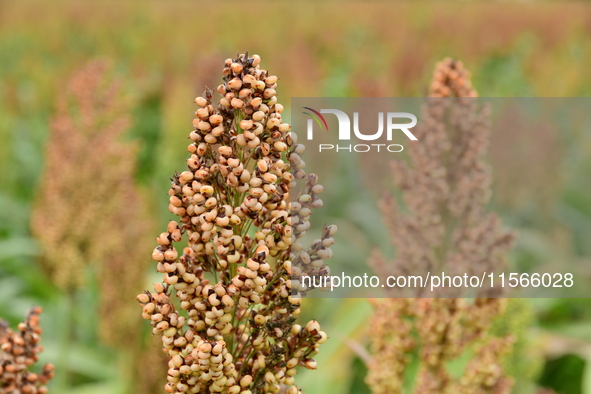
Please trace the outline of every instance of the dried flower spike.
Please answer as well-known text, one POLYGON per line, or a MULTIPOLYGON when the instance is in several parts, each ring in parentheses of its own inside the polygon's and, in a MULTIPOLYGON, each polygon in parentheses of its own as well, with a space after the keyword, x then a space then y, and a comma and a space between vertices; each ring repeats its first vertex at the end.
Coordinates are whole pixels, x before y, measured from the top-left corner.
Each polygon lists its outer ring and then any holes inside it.
MULTIPOLYGON (((406 272, 437 272, 442 269, 453 274, 492 272, 503 267, 506 253, 512 246, 515 235, 502 228, 499 218, 485 210, 490 196, 490 172, 484 161, 489 139, 488 112, 480 108, 473 98, 478 96, 461 62, 447 59, 437 64, 429 91, 431 97, 423 109, 423 122, 415 131, 421 143, 410 146, 410 165, 398 160, 391 164, 397 185, 402 191, 406 213, 392 197, 384 199, 380 206, 388 225, 392 244, 396 247, 397 258, 389 264, 379 252, 373 254, 370 262, 377 273, 383 276, 402 274, 406 272)), ((504 374, 501 357, 510 349, 513 337, 495 338, 488 334, 493 320, 502 313, 505 302, 501 299, 479 298, 472 301, 458 298, 404 299, 391 298, 374 302, 375 310, 372 327, 377 335, 371 335, 371 349, 374 354, 367 380, 374 394, 401 393, 410 353, 417 348, 420 366, 414 389, 416 394, 467 393, 509 394, 513 381, 504 374), (470 347, 476 348, 476 355, 468 365, 463 377, 456 379, 447 371, 447 364, 470 347)))
POLYGON ((222 98, 215 105, 212 91, 207 89, 203 96, 195 99, 198 108, 189 137, 192 141, 188 148, 187 170, 174 175, 169 193, 170 211, 178 216, 157 239, 158 246, 152 252, 158 271, 163 274, 163 282, 155 284, 154 291, 139 295, 137 299, 143 308, 143 317, 151 322, 154 334, 161 336, 164 350, 170 357, 166 391, 172 393, 214 393, 245 394, 286 392, 290 394, 301 393, 294 383, 298 365, 315 370, 314 356, 327 337, 314 320, 303 328, 295 323, 300 310, 301 293, 308 291, 296 280, 302 275, 329 272, 323 261, 333 254, 322 242, 336 233, 336 227, 330 226, 324 229, 321 241, 306 249, 298 242, 309 227, 310 209, 323 206, 318 194, 323 190, 314 174, 306 175, 301 157, 304 149, 282 118, 283 106, 277 102, 276 92, 278 79, 259 67, 260 56, 249 57, 246 53, 224 62, 223 83, 216 89, 222 98), (294 262, 315 263, 305 270, 296 268, 294 262), (294 189, 302 178, 307 181, 299 195, 294 189), (181 250, 176 245, 184 239, 186 243, 181 250))
MULTIPOLYGON (((41 262, 53 282, 70 296, 84 285, 88 267, 94 267, 99 287, 99 334, 102 342, 113 347, 123 347, 141 361, 127 366, 133 370, 146 370, 147 357, 140 348, 142 319, 135 313, 135 304, 121 301, 134 296, 141 289, 146 277, 145 267, 136 263, 150 246, 150 236, 155 226, 149 214, 144 194, 134 180, 137 145, 124 138, 129 129, 131 107, 117 79, 112 77, 107 62, 94 60, 75 71, 57 101, 57 112, 53 120, 45 153, 46 163, 31 219, 31 228, 43 250, 41 262)), ((134 371, 121 371, 122 376, 133 375, 134 371)), ((140 383, 145 384, 150 378, 144 378, 140 383)))
POLYGON ((38 361, 38 356, 42 349, 40 343, 42 331, 39 324, 39 315, 43 310, 37 307, 32 309, 28 314, 26 320, 18 325, 17 331, 12 331, 6 322, 0 320, 0 394, 43 394, 48 392, 46 385, 54 375, 54 368, 52 364, 46 364, 40 374, 34 373, 28 369, 38 361))

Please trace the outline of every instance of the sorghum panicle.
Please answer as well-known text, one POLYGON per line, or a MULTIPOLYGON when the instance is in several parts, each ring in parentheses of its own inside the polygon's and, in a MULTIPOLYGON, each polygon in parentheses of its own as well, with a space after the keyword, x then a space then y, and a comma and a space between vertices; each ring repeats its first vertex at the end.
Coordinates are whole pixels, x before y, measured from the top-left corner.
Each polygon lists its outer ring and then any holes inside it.
MULTIPOLYGON (((378 252, 373 253, 370 262, 378 274, 385 276, 421 272, 439 272, 443 269, 448 274, 493 272, 504 267, 506 254, 513 244, 514 235, 501 227, 500 221, 494 214, 484 212, 490 197, 490 171, 484 161, 489 139, 488 112, 486 108, 481 109, 474 99, 477 95, 461 62, 447 59, 437 64, 429 91, 430 97, 422 110, 423 121, 415 130, 420 143, 409 146, 410 165, 402 161, 393 161, 392 168, 396 184, 402 191, 405 213, 392 196, 385 198, 380 205, 388 226, 392 243, 396 248, 396 259, 390 263, 378 252)), ((492 338, 487 334, 494 319, 503 312, 504 299, 479 298, 473 301, 456 298, 392 299, 376 300, 372 328, 381 335, 371 335, 371 348, 374 354, 367 381, 375 394, 400 393, 410 350, 418 347, 420 368, 413 392, 422 394, 461 393, 509 393, 512 381, 502 371, 502 354, 510 348, 512 337, 492 338), (461 355, 472 344, 479 349, 461 379, 454 379, 447 371, 447 362, 461 355), (392 329, 388 316, 399 322, 399 329, 392 329), (484 366, 495 372, 485 376, 484 366), (415 341, 413 330, 418 336, 415 341)))
POLYGON ((315 320, 302 327, 295 322, 304 289, 297 278, 305 274, 328 273, 324 260, 332 256, 330 247, 336 226, 325 227, 321 238, 306 249, 298 242, 309 227, 310 209, 323 206, 319 196, 323 189, 314 174, 306 175, 301 157, 305 150, 282 118, 283 106, 278 103, 276 93, 278 78, 259 67, 260 57, 241 54, 235 59, 226 59, 223 70, 223 83, 216 90, 222 97, 216 105, 213 100, 213 92, 209 90, 195 100, 197 107, 188 149, 187 170, 174 175, 170 192, 170 211, 179 217, 157 239, 158 245, 151 254, 164 281, 154 285, 154 291, 139 295, 137 299, 143 307, 143 317, 151 322, 154 334, 162 337, 163 349, 170 357, 166 391, 172 393, 299 393, 294 380, 298 366, 316 369, 313 357, 327 337, 315 320), (300 194, 293 193, 298 180, 307 180, 300 194), (175 245, 184 239, 186 243, 179 251, 175 245))
MULTIPOLYGON (((134 304, 122 301, 135 296, 145 283, 147 274, 145 267, 136 263, 150 246, 155 224, 149 213, 144 193, 134 180, 137 145, 124 139, 130 127, 131 102, 125 97, 118 80, 112 77, 108 63, 101 61, 92 61, 73 74, 57 101, 57 112, 52 122, 45 153, 45 165, 32 215, 31 228, 42 249, 41 263, 55 284, 70 295, 85 285, 86 273, 90 270, 96 272, 99 291, 99 334, 102 342, 113 347, 123 347, 139 361, 127 366, 142 371, 149 369, 145 365, 161 355, 150 356, 147 352, 155 352, 152 347, 142 350, 141 321, 134 304)), ((140 384, 144 393, 150 392, 144 386, 159 386, 150 381, 156 374, 151 374, 134 381, 134 385, 140 384)), ((153 363, 149 368, 163 370, 160 364, 153 363)))
POLYGON ((136 145, 123 139, 130 123, 130 105, 122 93, 118 81, 109 77, 109 67, 103 61, 92 61, 75 73, 58 99, 57 113, 53 120, 45 153, 46 163, 32 215, 31 227, 42 248, 42 262, 54 283, 64 290, 70 292, 84 286, 87 268, 96 267, 100 290, 100 335, 106 343, 116 346, 128 344, 130 338, 136 337, 138 326, 141 322, 129 308, 133 306, 119 300, 134 296, 146 277, 145 267, 129 263, 143 254, 150 241, 149 233, 155 226, 148 213, 145 197, 134 181, 136 145))
POLYGON ((29 370, 38 360, 38 356, 43 350, 40 344, 42 330, 39 324, 39 315, 42 311, 39 307, 31 309, 24 322, 19 323, 17 331, 12 331, 6 322, 0 320, 0 394, 43 394, 48 392, 46 385, 54 376, 54 368, 52 364, 46 364, 39 375, 29 370))

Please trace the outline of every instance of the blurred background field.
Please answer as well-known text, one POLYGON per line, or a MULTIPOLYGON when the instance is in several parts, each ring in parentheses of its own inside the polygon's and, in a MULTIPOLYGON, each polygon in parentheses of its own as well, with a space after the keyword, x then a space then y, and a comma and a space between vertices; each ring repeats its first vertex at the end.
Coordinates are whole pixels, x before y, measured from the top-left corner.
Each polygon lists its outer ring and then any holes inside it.
MULTIPOLYGON (((0 317, 15 325, 32 304, 44 306, 44 361, 54 362, 57 367, 52 393, 129 393, 129 380, 143 380, 142 371, 131 371, 123 366, 136 362, 102 340, 99 331, 99 279, 90 268, 86 274, 87 283, 83 289, 67 293, 53 284, 39 263, 41 250, 31 231, 31 214, 44 167, 45 147, 58 96, 63 92, 70 75, 93 58, 107 60, 123 83, 121 88, 133 103, 131 125, 126 137, 139 145, 139 150, 129 149, 136 162, 136 181, 145 192, 152 217, 162 229, 168 221, 167 196, 170 175, 183 168, 196 95, 219 84, 223 59, 245 50, 262 55, 265 68, 280 77, 279 100, 287 106, 291 97, 338 96, 423 96, 435 62, 448 55, 464 61, 481 96, 589 96, 591 92, 591 10, 586 3, 540 2, 443 3, 327 2, 253 2, 194 3, 187 1, 145 2, 32 2, 0 1, 0 317)), ((542 255, 587 264, 591 263, 588 238, 591 233, 591 135, 582 133, 566 136, 542 130, 539 138, 519 140, 523 149, 509 154, 493 140, 491 160, 501 178, 495 178, 494 210, 523 234, 515 256, 530 260, 542 255)), ((591 307, 588 299, 530 301, 535 314, 521 335, 535 340, 541 366, 526 379, 561 393, 591 393, 591 307)), ((319 371, 303 374, 300 383, 308 394, 365 394, 363 352, 371 309, 365 299, 310 301, 302 314, 319 320, 331 337, 318 356, 319 371)), ((324 199, 332 202, 317 216, 318 223, 335 222, 343 229, 339 241, 355 236, 372 218, 362 218, 354 229, 341 214, 352 200, 345 198, 347 181, 333 179, 324 199)), ((350 250, 344 241, 335 246, 335 260, 346 253, 365 261, 364 249, 350 250)), ((147 248, 144 260, 125 263, 145 265, 146 272, 153 272, 147 248)), ((146 335, 148 324, 139 324, 138 335, 146 335)), ((149 277, 132 294, 149 287, 149 277)), ((158 235, 149 233, 148 243, 158 235)))

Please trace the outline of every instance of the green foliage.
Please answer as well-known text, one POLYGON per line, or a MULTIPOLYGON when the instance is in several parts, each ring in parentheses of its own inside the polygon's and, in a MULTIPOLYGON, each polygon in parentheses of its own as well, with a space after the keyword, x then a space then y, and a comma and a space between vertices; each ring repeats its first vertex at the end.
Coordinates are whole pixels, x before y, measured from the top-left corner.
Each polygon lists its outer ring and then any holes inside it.
POLYGON ((554 389, 557 393, 580 394, 584 393, 582 389, 582 377, 585 366, 585 360, 578 356, 570 354, 548 361, 545 366, 543 376, 539 383, 543 386, 554 389))

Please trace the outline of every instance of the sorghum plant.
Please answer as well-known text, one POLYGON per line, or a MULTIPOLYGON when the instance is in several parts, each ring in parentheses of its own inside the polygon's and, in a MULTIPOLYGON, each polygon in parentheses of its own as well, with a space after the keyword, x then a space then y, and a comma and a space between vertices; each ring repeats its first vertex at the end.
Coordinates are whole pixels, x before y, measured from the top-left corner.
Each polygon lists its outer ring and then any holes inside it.
MULTIPOLYGON (((480 108, 473 98, 477 95, 461 62, 447 59, 437 64, 429 92, 430 97, 423 109, 423 123, 415 129, 420 143, 410 145, 410 165, 402 161, 392 162, 392 168, 397 185, 401 190, 406 213, 392 196, 381 200, 381 206, 397 255, 393 263, 387 263, 379 252, 374 253, 370 262, 378 273, 385 276, 420 271, 460 273, 491 272, 504 266, 504 257, 513 244, 514 235, 502 228, 500 221, 494 214, 484 211, 490 196, 490 172, 484 161, 489 138, 488 113, 486 108, 480 108)), ((411 352, 417 349, 420 366, 413 390, 416 394, 467 393, 510 393, 512 382, 502 369, 503 354, 510 349, 513 337, 495 337, 489 334, 491 323, 502 313, 504 301, 500 299, 480 298, 471 301, 458 298, 393 299, 374 300, 375 312, 372 324, 377 334, 370 337, 373 356, 367 381, 375 394, 401 393, 411 352), (454 378, 447 371, 448 362, 463 354, 470 347, 476 352, 466 367, 462 377, 454 378)))
POLYGON ((32 231, 40 243, 43 252, 41 261, 55 284, 69 292, 82 287, 89 267, 96 268, 100 285, 100 314, 101 334, 106 342, 113 345, 127 344, 130 337, 134 337, 138 326, 137 315, 119 299, 134 296, 146 276, 144 267, 129 263, 143 254, 150 241, 149 233, 153 224, 147 213, 145 199, 134 182, 136 144, 122 140, 129 129, 129 104, 119 88, 119 82, 109 77, 108 67, 104 62, 93 61, 74 74, 58 102, 57 114, 53 121, 46 149, 46 164, 32 216, 32 231))
MULTIPOLYGON (((31 227, 42 248, 41 262, 53 282, 64 291, 69 298, 76 300, 75 292, 85 285, 89 273, 96 274, 99 291, 99 332, 102 342, 113 347, 122 347, 141 361, 127 366, 144 370, 143 360, 151 359, 140 349, 142 320, 135 312, 136 305, 120 301, 136 296, 148 276, 145 267, 134 262, 141 258, 151 241, 150 233, 155 226, 147 210, 146 198, 134 180, 137 147, 133 142, 123 140, 129 130, 131 102, 122 91, 119 81, 113 77, 106 62, 92 61, 74 73, 57 102, 57 113, 52 122, 45 154, 46 162, 32 216, 31 227)), ((149 375, 134 384, 148 382, 155 375, 149 375)), ((154 382, 150 386, 160 386, 154 382)))
POLYGON ((52 364, 46 364, 40 373, 35 373, 29 370, 38 360, 38 356, 42 351, 40 344, 42 330, 39 324, 39 315, 42 311, 41 308, 32 308, 28 314, 24 322, 19 323, 17 331, 12 331, 6 322, 0 320, 0 394, 43 394, 48 392, 46 385, 54 376, 54 368, 52 364))
POLYGON ((195 99, 197 107, 188 149, 187 170, 174 175, 170 192, 170 211, 179 217, 157 239, 158 245, 151 254, 164 281, 154 285, 154 291, 139 295, 137 299, 143 307, 143 318, 150 320, 155 335, 161 336, 164 351, 170 357, 166 391, 172 393, 300 393, 294 381, 298 366, 315 369, 314 356, 328 337, 314 320, 302 327, 295 323, 300 307, 302 286, 297 279, 303 274, 321 274, 329 272, 323 261, 332 256, 330 247, 336 226, 325 226, 321 238, 305 250, 299 241, 310 225, 311 209, 321 207, 323 202, 318 196, 323 190, 314 174, 306 175, 301 157, 304 149, 282 118, 283 106, 276 101, 277 78, 259 67, 260 56, 246 54, 224 61, 223 82, 217 89, 222 98, 215 104, 210 89, 195 99), (305 180, 304 189, 299 193, 293 192, 299 180, 305 180), (184 239, 186 243, 180 253, 175 245, 184 239))

